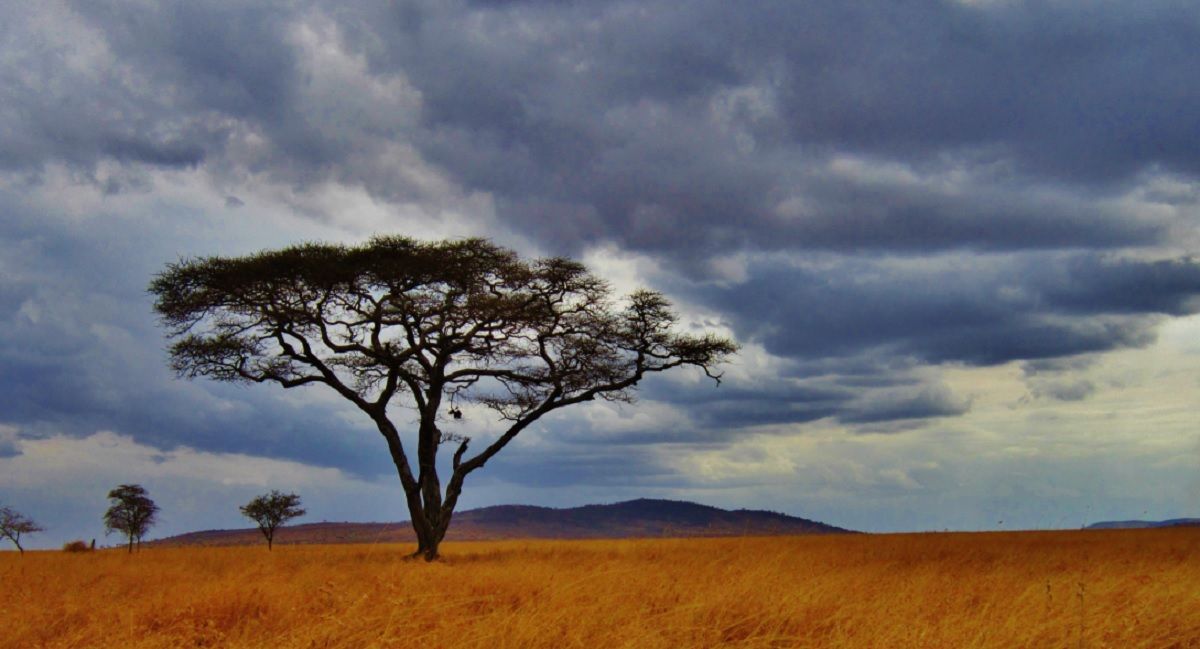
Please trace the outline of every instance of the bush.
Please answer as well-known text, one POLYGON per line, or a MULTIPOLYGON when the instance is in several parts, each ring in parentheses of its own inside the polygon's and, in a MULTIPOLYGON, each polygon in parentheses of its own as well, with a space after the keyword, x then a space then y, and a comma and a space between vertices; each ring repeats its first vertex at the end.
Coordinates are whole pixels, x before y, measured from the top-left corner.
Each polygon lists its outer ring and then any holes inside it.
POLYGON ((71 552, 75 553, 80 552, 88 552, 92 550, 88 543, 82 540, 74 540, 63 545, 62 550, 65 552, 71 552))

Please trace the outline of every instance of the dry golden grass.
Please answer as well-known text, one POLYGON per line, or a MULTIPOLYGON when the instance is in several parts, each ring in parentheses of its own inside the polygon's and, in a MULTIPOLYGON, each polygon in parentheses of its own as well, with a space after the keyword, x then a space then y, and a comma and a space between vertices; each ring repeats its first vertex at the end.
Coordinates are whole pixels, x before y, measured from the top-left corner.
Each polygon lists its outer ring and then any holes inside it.
POLYGON ((271 554, 263 547, 150 549, 133 556, 117 551, 77 554, 42 552, 0 554, 0 647, 256 647, 478 647, 483 648, 740 647, 1200 647, 1200 529, 1169 530, 603 541, 481 542, 446 545, 444 561, 433 565, 401 559, 406 548, 396 545, 279 547, 271 554))

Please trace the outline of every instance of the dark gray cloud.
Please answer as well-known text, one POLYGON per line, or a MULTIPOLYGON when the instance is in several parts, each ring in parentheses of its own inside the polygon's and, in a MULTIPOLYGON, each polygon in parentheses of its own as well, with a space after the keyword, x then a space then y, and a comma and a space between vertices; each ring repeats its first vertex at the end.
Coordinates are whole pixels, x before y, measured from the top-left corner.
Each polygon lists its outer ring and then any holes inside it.
POLYGON ((1056 358, 1147 344, 1160 314, 1188 314, 1200 311, 1200 263, 1191 259, 1145 262, 1090 253, 1070 253, 983 257, 950 257, 917 261, 840 258, 828 264, 767 264, 751 270, 748 282, 731 286, 710 286, 699 289, 702 299, 729 314, 742 338, 763 340, 770 352, 800 359, 851 356, 866 352, 911 357, 931 363, 955 362, 987 366, 1015 360, 1056 358))
POLYGON ((658 443, 672 441, 680 434, 696 442, 725 440, 736 434, 737 430, 769 425, 806 423, 829 418, 850 425, 962 415, 970 404, 943 384, 914 375, 910 372, 877 364, 871 376, 856 376, 839 367, 837 372, 804 379, 770 375, 718 386, 688 386, 684 388, 659 382, 648 382, 643 391, 647 398, 675 404, 687 411, 699 430, 673 431, 669 429, 643 431, 620 437, 621 441, 632 443, 658 443))
POLYGON ((1079 377, 1079 373, 1094 365, 1097 357, 1085 355, 1065 358, 1033 360, 1022 363, 1022 377, 1029 391, 1028 399, 1046 399, 1058 401, 1082 401, 1093 395, 1097 389, 1097 385, 1091 380, 1079 377))
POLYGON ((1028 170, 1073 178, 1094 178, 1128 174, 1155 162, 1196 172, 1196 156, 1183 150, 1177 138, 1195 134, 1196 122, 1180 118, 1179 107, 1196 102, 1198 94, 1184 82, 1195 55, 1186 44, 1197 35, 1197 9, 1183 3, 1153 2, 1134 6, 1113 2, 1081 4, 996 3, 966 4, 930 1, 913 4, 863 3, 835 8, 822 2, 816 11, 792 13, 780 30, 805 24, 805 32, 830 34, 817 47, 797 38, 796 72, 790 75, 786 104, 798 131, 836 146, 852 143, 865 148, 910 154, 915 149, 937 151, 994 147, 1028 170))
POLYGON ((843 422, 854 424, 877 424, 883 422, 895 422, 933 417, 961 415, 969 409, 969 402, 942 385, 921 386, 917 389, 896 389, 873 394, 868 393, 862 397, 856 407, 839 417, 843 422))
POLYGON ((1097 357, 1087 355, 1064 358, 1040 359, 1027 361, 1021 364, 1023 375, 1027 377, 1035 377, 1048 374, 1053 375, 1061 372, 1082 371, 1094 365, 1097 357))
POLYGON ((1031 382, 1031 395, 1036 398, 1047 398, 1062 401, 1081 401, 1092 395, 1096 390, 1096 386, 1091 380, 1043 380, 1031 382))
POLYGON ((1147 262, 1129 259, 1109 259, 1097 256, 1076 256, 1057 269, 1041 270, 1048 276, 1042 289, 1042 299, 1057 311, 1084 315, 1105 313, 1112 314, 1161 313, 1168 315, 1190 315, 1200 309, 1200 259, 1190 257, 1147 262))
POLYGON ((1182 146, 1197 128, 1184 109, 1198 102, 1186 79, 1196 56, 1187 45, 1196 35, 1195 11, 1164 2, 1133 10, 1109 3, 1084 12, 1010 5, 968 7, 946 2, 765 4, 750 10, 725 4, 613 3, 577 5, 505 4, 470 8, 409 6, 392 24, 404 36, 364 50, 380 68, 402 70, 422 91, 428 110, 415 140, 427 156, 467 184, 496 193, 505 216, 544 238, 572 248, 605 236, 636 248, 687 256, 740 247, 937 249, 964 246, 987 249, 1121 245, 1153 241, 1164 234, 1160 224, 1094 201, 1145 170, 1167 169, 1193 175, 1197 161, 1182 146), (966 171, 975 187, 916 187, 856 174, 829 177, 828 164, 844 155, 895 163, 938 180, 966 171), (1053 199, 1028 190, 1039 185, 1085 187, 1053 199))
POLYGON ((435 200, 429 189, 407 177, 392 145, 405 146, 465 190, 491 192, 504 220, 552 247, 573 253, 601 239, 688 260, 731 249, 999 249, 1113 247, 1162 241, 1170 223, 1104 200, 1147 173, 1171 172, 1192 178, 1200 168, 1194 149, 1200 96, 1189 81, 1200 56, 1191 45, 1200 37, 1196 8, 1169 2, 1088 4, 1086 8, 1004 3, 974 5, 928 0, 916 3, 765 3, 750 9, 719 2, 485 3, 357 3, 326 12, 305 4, 77 3, 61 19, 81 43, 48 42, 19 10, 10 12, 12 61, 5 66, 4 167, 29 170, 56 161, 85 167, 107 160, 166 167, 204 165, 216 176, 255 174, 299 187, 331 179, 361 185, 385 199, 435 200), (892 170, 844 168, 847 156, 892 170), (313 60, 332 47, 342 60, 313 60))

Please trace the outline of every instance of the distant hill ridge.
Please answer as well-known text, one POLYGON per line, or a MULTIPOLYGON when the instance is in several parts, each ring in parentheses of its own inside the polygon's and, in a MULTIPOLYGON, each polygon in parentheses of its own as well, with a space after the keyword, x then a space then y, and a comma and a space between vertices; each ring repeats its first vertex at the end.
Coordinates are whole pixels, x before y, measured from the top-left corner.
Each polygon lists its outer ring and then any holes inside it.
POLYGON ((1200 518, 1177 518, 1159 521, 1132 520, 1118 521, 1105 521, 1092 524, 1087 526, 1087 529, 1131 529, 1175 527, 1200 526, 1200 518))
MULTIPOLYGON (((523 538, 559 539, 768 535, 854 533, 849 530, 811 520, 763 510, 726 510, 693 502, 655 499, 638 499, 619 503, 559 509, 524 505, 502 505, 464 511, 455 514, 448 536, 449 540, 513 539, 523 538)), ((407 542, 415 540, 409 522, 393 523, 326 522, 302 524, 281 528, 276 535, 276 544, 407 542)), ((262 543, 258 529, 247 529, 198 531, 153 541, 150 545, 238 545, 262 543)))

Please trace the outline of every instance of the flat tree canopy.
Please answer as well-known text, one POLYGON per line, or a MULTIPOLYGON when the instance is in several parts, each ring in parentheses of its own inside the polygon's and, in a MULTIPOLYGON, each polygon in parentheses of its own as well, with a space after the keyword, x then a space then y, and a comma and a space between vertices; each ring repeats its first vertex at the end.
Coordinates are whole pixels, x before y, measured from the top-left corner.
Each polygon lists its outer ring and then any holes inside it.
POLYGON ((639 290, 616 304, 607 283, 573 260, 561 258, 522 260, 512 251, 482 239, 424 242, 402 237, 378 237, 361 246, 307 244, 235 258, 209 257, 172 263, 149 286, 171 339, 171 364, 180 376, 275 384, 288 388, 320 383, 352 403, 374 423, 385 440, 401 481, 418 541, 417 553, 434 560, 465 480, 533 422, 556 409, 597 399, 629 400, 636 385, 648 374, 690 364, 717 380, 714 367, 737 349, 731 340, 713 335, 688 335, 674 331, 676 317, 662 294, 639 290), (461 405, 477 403, 493 410, 505 425, 475 454, 469 453, 470 438, 442 431, 444 422, 462 417, 461 405), (394 404, 416 409, 414 465, 391 414, 394 404), (447 443, 453 447, 449 479, 443 490, 437 464, 439 449, 447 443))

